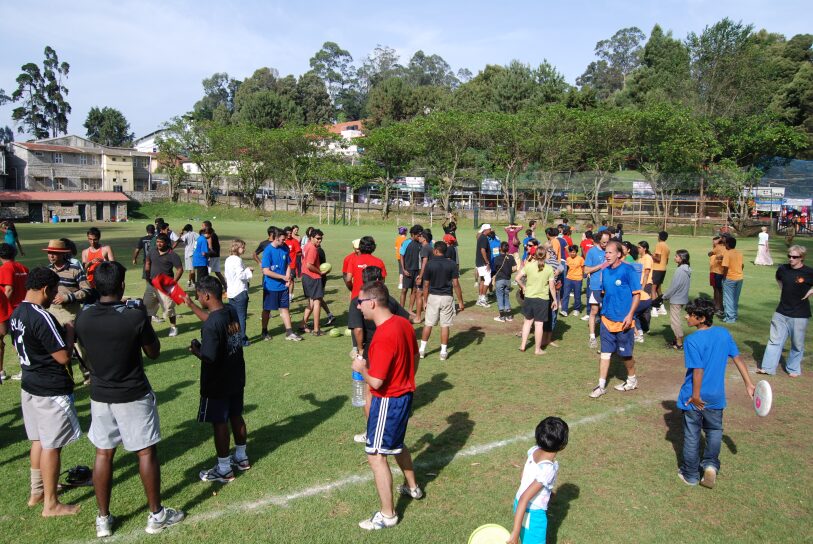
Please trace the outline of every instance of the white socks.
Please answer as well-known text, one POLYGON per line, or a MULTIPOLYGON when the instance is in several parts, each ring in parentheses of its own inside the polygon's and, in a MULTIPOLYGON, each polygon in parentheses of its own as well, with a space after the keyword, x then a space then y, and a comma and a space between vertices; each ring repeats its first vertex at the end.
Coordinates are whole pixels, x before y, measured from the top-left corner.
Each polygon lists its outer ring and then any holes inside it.
POLYGON ((231 470, 231 460, 228 456, 224 458, 217 457, 218 465, 218 470, 222 475, 228 474, 231 470))
POLYGON ((447 345, 445 345, 441 344, 441 354, 446 354, 447 352, 447 345))
POLYGON ((426 347, 428 342, 426 341, 421 340, 420 343, 419 351, 424 352, 425 352, 426 347))
POLYGON ((235 452, 234 457, 236 460, 241 461, 247 459, 246 449, 246 445, 237 445, 236 443, 235 448, 235 452))
POLYGON ((605 379, 599 379, 599 380, 598 384, 601 389, 605 389, 607 384, 607 380, 605 379))

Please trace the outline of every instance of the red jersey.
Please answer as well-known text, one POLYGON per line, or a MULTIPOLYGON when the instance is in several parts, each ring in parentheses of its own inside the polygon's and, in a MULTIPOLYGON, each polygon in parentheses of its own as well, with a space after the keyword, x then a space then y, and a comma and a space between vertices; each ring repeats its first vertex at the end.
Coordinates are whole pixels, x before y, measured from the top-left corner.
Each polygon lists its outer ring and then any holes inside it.
POLYGON ((394 315, 377 327, 369 347, 368 372, 370 376, 383 380, 383 384, 377 389, 371 389, 372 395, 379 397, 396 397, 415 391, 415 358, 418 346, 414 328, 407 319, 394 315))
POLYGON ((593 240, 588 238, 588 239, 583 240, 580 244, 580 246, 582 250, 582 256, 585 257, 589 251, 595 244, 593 240))
POLYGON ((0 322, 4 322, 10 319, 13 312, 13 310, 8 298, 5 295, 4 291, 0 290, 0 322))
POLYGON ((562 235, 562 237, 567 243, 568 247, 573 245, 573 241, 571 237, 568 235, 562 235))
POLYGON ((302 269, 302 273, 314 279, 321 279, 321 274, 312 272, 307 265, 311 264, 318 268, 320 265, 319 252, 315 245, 310 243, 305 246, 303 254, 302 269))
POLYGON ((346 256, 343 261, 342 272, 344 274, 352 274, 352 261, 358 256, 354 253, 356 252, 352 252, 346 256))
POLYGON ((351 293, 351 298, 357 298, 363 284, 362 274, 364 269, 368 266, 376 266, 382 269, 382 279, 386 279, 386 268, 384 262, 380 259, 370 254, 360 254, 353 259, 351 268, 352 269, 348 272, 352 274, 352 283, 353 287, 351 293))
POLYGON ((95 286, 94 279, 94 273, 95 269, 101 262, 105 261, 103 246, 100 246, 98 249, 88 248, 86 255, 87 260, 86 273, 88 282, 91 286, 95 286))
POLYGON ((295 266, 297 256, 302 254, 301 246, 299 241, 293 238, 288 238, 284 242, 289 249, 289 255, 292 266, 295 266))
POLYGON ((25 298, 26 290, 25 286, 29 271, 27 267, 15 261, 8 261, 0 267, 0 285, 4 286, 9 285, 12 287, 12 294, 9 300, 12 308, 16 308, 22 301, 25 298))

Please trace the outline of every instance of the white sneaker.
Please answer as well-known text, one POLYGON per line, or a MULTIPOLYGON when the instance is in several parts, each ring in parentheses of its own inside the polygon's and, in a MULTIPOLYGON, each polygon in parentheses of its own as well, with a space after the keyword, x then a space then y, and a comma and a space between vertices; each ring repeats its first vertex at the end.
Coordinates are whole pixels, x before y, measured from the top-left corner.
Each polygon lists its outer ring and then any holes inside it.
POLYGON ((148 523, 145 531, 150 534, 157 534, 165 529, 182 521, 185 517, 185 513, 180 510, 166 507, 162 509, 163 517, 157 517, 152 514, 148 515, 148 523))
POLYGON ((615 390, 624 392, 625 391, 630 391, 638 388, 638 383, 637 378, 631 378, 633 379, 628 379, 624 381, 624 383, 616 385, 614 388, 615 390))
POLYGON ((651 310, 651 317, 657 317, 661 314, 659 314, 658 309, 653 307, 651 310))
MULTIPOLYGON (((571 316, 578 317, 580 315, 580 311, 576 310, 574 310, 571 314, 571 316)), ((589 320, 589 315, 588 318, 589 320)))
POLYGON ((599 386, 596 386, 589 395, 592 398, 598 398, 606 393, 606 389, 599 386))
POLYGON ((634 338, 634 342, 637 343, 644 343, 644 335, 642 334, 638 335, 635 335, 634 338))
POLYGON ((560 310, 560 315, 563 317, 568 317, 568 313, 566 311, 562 310, 561 312, 560 310))
POLYGON ((109 514, 103 517, 101 516, 96 516, 96 533, 98 538, 103 538, 112 536, 113 532, 112 528, 115 521, 115 517, 109 514))
POLYGON ((586 314, 580 318, 582 319, 580 320, 584 321, 588 321, 590 316, 588 315, 590 314, 586 314))
POLYGON ((178 335, 178 331, 177 327, 173 326, 172 328, 171 326, 168 335, 170 337, 175 337, 178 335))
POLYGON ((665 316, 669 313, 668 312, 665 307, 666 306, 661 306, 659 313, 661 316, 665 316))
POLYGON ((10 379, 16 381, 20 381, 22 377, 22 372, 15 373, 17 374, 12 375, 10 379))
POLYGON ((359 527, 366 530, 377 530, 395 527, 398 522, 398 518, 397 514, 390 518, 386 517, 378 510, 371 518, 363 520, 359 523, 359 527))
POLYGON ((367 440, 367 433, 365 432, 363 433, 357 434, 353 436, 353 440, 355 443, 359 443, 366 444, 367 440))
POLYGON ((397 490, 399 494, 404 496, 408 496, 414 499, 419 500, 425 496, 419 486, 413 489, 405 484, 398 487, 397 490))
POLYGON ((441 352, 439 355, 439 360, 442 361, 443 361, 447 360, 448 356, 448 352, 441 352))
POLYGON ((419 350, 419 355, 420 359, 424 359, 425 357, 425 352, 419 350))
POLYGON ((152 316, 152 318, 151 318, 153 323, 163 323, 164 321, 165 320, 161 318, 156 316, 152 316))
POLYGON ((598 347, 598 343, 596 338, 595 337, 591 337, 589 340, 589 347, 593 349, 595 349, 598 347))

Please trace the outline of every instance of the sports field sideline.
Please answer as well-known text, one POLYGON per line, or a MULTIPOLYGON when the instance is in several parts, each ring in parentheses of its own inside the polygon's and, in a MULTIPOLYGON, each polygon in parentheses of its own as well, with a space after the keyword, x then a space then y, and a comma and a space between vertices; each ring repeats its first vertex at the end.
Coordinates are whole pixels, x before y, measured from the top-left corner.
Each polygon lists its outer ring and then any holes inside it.
MULTIPOLYGON (((521 319, 511 324, 494 323, 497 310, 474 307, 473 266, 474 230, 460 228, 461 282, 467 306, 453 326, 448 361, 438 361, 436 335, 418 371, 414 410, 407 437, 426 498, 417 502, 398 502, 399 527, 370 535, 358 529, 356 522, 376 509, 377 501, 362 448, 351 440, 363 428, 362 412, 350 406, 349 338, 308 337, 301 343, 283 342, 279 318, 271 319, 272 340, 247 347, 246 419, 249 427, 248 452, 255 467, 225 486, 200 482, 196 474, 212 462, 211 430, 196 422, 198 361, 185 350, 200 324, 184 309, 179 320, 179 337, 167 338, 167 324, 155 326, 162 343, 162 356, 147 364, 147 374, 158 397, 163 441, 159 444, 164 504, 188 510, 188 520, 157 538, 180 542, 221 539, 239 542, 298 541, 311 542, 464 542, 475 527, 492 521, 510 527, 513 497, 534 426, 545 415, 559 415, 572 425, 570 444, 558 457, 562 469, 550 510, 550 542, 664 542, 678 539, 696 542, 810 542, 813 501, 810 449, 813 418, 808 407, 810 356, 805 356, 803 377, 793 381, 782 373, 770 379, 776 397, 770 417, 756 418, 736 372, 730 369, 721 476, 715 489, 687 488, 675 476, 683 431, 675 400, 684 373, 682 355, 663 346, 671 337, 667 317, 653 319, 653 334, 635 348, 641 389, 625 393, 612 391, 597 401, 586 397, 596 378, 598 356, 587 347, 586 324, 573 317, 559 319, 557 333, 562 345, 540 358, 516 350, 521 319)), ((0 470, 5 542, 73 542, 93 540, 94 499, 91 487, 66 491, 63 500, 82 504, 82 512, 74 518, 41 519, 37 508, 27 509, 28 478, 27 447, 19 409, 19 382, 8 382, 0 388, 0 470)), ((749 367, 761 357, 779 292, 773 279, 774 268, 746 265, 739 323, 729 326, 749 367)), ((325 296, 343 328, 348 294, 339 277, 340 264, 354 238, 370 233, 378 243, 376 254, 387 262, 389 288, 395 291, 394 226, 323 226, 328 261, 334 265, 325 296)), ((118 452, 111 510, 120 521, 113 541, 152 539, 142 531, 147 509, 132 454, 118 452)), ((130 265, 131 252, 147 221, 96 225, 128 270, 127 296, 143 295, 140 267, 130 265)), ((18 259, 29 267, 46 263, 42 248, 51 237, 68 236, 84 248, 87 225, 19 225, 25 256, 18 259)), ((671 249, 686 248, 692 256, 692 295, 707 293, 709 239, 671 236, 671 249)), ((233 237, 245 238, 251 251, 264 236, 268 223, 260 221, 212 221, 225 248, 233 237)), ((63 468, 93 462, 93 446, 85 438, 63 450, 63 468)), ((253 341, 260 332, 258 281, 252 282, 248 332, 253 341)), ((76 399, 83 430, 89 425, 87 389, 77 386, 76 399)), ((746 263, 756 255, 756 239, 740 240, 746 263)), ((304 302, 298 285, 291 317, 301 319, 304 302)), ((784 263, 784 242, 773 240, 774 260, 784 263)), ((175 231, 192 220, 163 214, 175 231)), ((7 370, 18 371, 13 349, 6 349, 7 370)), ((653 241, 655 236, 626 233, 624 239, 653 241)))

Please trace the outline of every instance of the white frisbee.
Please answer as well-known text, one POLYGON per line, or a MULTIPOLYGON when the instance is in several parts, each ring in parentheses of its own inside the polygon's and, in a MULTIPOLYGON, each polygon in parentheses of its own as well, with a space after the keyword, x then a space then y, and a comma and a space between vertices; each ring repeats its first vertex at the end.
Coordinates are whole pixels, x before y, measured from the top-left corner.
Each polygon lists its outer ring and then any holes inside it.
POLYGON ((511 535, 509 531, 503 527, 497 524, 487 524, 479 527, 473 531, 468 540, 468 544, 504 544, 511 535))
POLYGON ((754 408, 757 415, 762 417, 767 416, 771 409, 772 405, 772 391, 769 381, 763 380, 756 384, 753 400, 754 400, 754 408))

